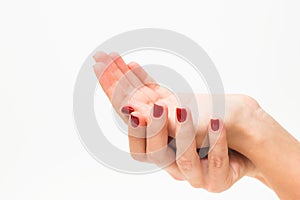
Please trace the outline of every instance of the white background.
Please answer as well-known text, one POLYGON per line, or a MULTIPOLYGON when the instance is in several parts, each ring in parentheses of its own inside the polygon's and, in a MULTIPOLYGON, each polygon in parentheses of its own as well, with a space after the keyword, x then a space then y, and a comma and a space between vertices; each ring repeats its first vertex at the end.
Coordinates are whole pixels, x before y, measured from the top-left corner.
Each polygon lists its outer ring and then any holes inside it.
POLYGON ((210 194, 204 190, 191 188, 187 183, 174 181, 163 172, 141 176, 122 174, 103 167, 90 156, 83 147, 76 133, 72 113, 72 93, 77 74, 84 60, 94 48, 107 39, 122 32, 138 28, 152 27, 170 29, 181 33, 191 38, 205 49, 216 65, 222 78, 227 93, 244 93, 255 97, 265 109, 299 140, 300 136, 299 118, 300 104, 299 86, 300 48, 300 8, 299 1, 263 1, 259 0, 245 1, 234 0, 214 1, 186 1, 179 3, 172 1, 87 1, 37 1, 32 0, 24 1, 0 1, 0 182, 0 199, 115 199, 119 198, 132 199, 156 199, 161 197, 171 199, 277 199, 273 192, 256 180, 245 177, 229 190, 220 194, 210 194))

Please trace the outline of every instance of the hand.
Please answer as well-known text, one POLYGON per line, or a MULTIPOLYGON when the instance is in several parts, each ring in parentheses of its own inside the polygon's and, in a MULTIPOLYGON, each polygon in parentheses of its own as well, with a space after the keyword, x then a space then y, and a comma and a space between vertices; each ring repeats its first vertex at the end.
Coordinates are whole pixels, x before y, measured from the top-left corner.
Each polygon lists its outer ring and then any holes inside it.
MULTIPOLYGON (((169 130, 164 134, 174 137, 178 129, 178 122, 175 117, 176 109, 179 105, 175 94, 158 85, 137 63, 130 63, 126 65, 122 58, 116 53, 107 54, 102 52, 97 52, 94 57, 97 62, 94 67, 95 72, 102 87, 112 103, 115 109, 126 123, 130 114, 137 120, 138 118, 141 127, 146 126, 151 121, 156 121, 148 118, 151 114, 152 106, 156 103, 169 106, 164 106, 165 112, 165 126, 168 127, 163 130, 169 130)), ((160 134, 152 138, 146 138, 145 131, 138 127, 137 133, 141 132, 139 136, 130 134, 136 131, 130 131, 129 137, 130 149, 135 159, 142 161, 148 161, 153 162, 160 166, 164 166, 164 161, 174 160, 165 168, 175 179, 187 179, 181 172, 180 168, 175 161, 175 152, 169 147, 160 153, 152 154, 148 154, 158 148, 154 145, 160 144, 161 147, 168 143, 165 139, 159 139, 160 134)), ((203 141, 208 129, 209 119, 210 115, 205 115, 201 116, 202 122, 197 131, 195 141, 196 147, 201 147, 203 141)), ((209 95, 198 95, 198 101, 201 106, 203 113, 207 114, 204 108, 209 108, 209 95)), ((238 100, 239 96, 233 96, 229 95, 226 97, 230 100, 227 106, 232 107, 237 107, 241 104, 238 100)), ((233 166, 236 157, 243 161, 248 162, 248 170, 251 162, 241 155, 236 152, 232 151, 231 155, 233 166)), ((229 125, 233 124, 232 120, 233 111, 239 109, 228 109, 226 120, 229 125)), ((237 134, 238 126, 234 125, 236 129, 228 127, 230 135, 237 134)), ((210 159, 219 163, 215 165, 226 165, 223 160, 210 159)), ((235 141, 237 141, 233 147, 240 146, 239 137, 235 137, 235 141)), ((195 181, 190 182, 194 185, 202 185, 195 181)), ((243 173, 235 172, 242 176, 246 173, 245 169, 243 173)), ((152 127, 151 130, 159 130, 152 127)), ((209 188, 207 183, 204 187, 209 188)), ((242 109, 246 112, 248 109, 242 109)), ((231 181, 237 181, 233 179, 231 181)))
POLYGON ((228 152, 228 146, 227 142, 226 129, 221 119, 211 119, 208 130, 209 141, 216 145, 212 146, 207 158, 200 159, 197 150, 192 116, 188 108, 178 108, 176 114, 176 149, 171 148, 168 144, 168 135, 167 122, 168 110, 166 106, 162 105, 154 104, 148 120, 142 114, 136 111, 131 113, 128 125, 129 142, 132 156, 136 159, 142 161, 146 161, 154 163, 161 167, 165 168, 176 180, 187 180, 193 187, 206 189, 211 192, 221 192, 229 188, 238 180, 245 175, 252 172, 254 168, 253 164, 244 156, 234 151, 228 152))
POLYGON ((111 102, 113 106, 125 123, 127 123, 128 116, 131 112, 136 111, 140 113, 148 114, 154 102, 159 101, 169 106, 169 110, 174 109, 178 104, 175 95, 168 90, 159 86, 136 62, 132 62, 127 65, 120 56, 116 53, 107 54, 103 52, 97 52, 94 56, 96 63, 94 66, 94 70, 101 86, 111 102))
MULTIPOLYGON (((298 167, 300 164, 300 143, 281 126, 269 115, 263 110, 253 98, 243 95, 225 95, 226 102, 224 124, 226 124, 226 131, 228 144, 229 148, 234 150, 247 157, 254 165, 254 170, 249 175, 258 179, 267 185, 275 191, 281 199, 300 199, 300 194, 299 190, 300 184, 300 171, 298 167)), ((127 123, 129 114, 136 111, 144 116, 149 116, 153 104, 160 100, 168 105, 168 135, 175 137, 176 131, 175 110, 179 103, 174 99, 175 95, 156 84, 139 65, 135 63, 125 64, 121 57, 114 53, 108 55, 104 53, 98 52, 94 57, 97 63, 94 68, 96 74, 103 89, 122 119, 127 123)), ((208 95, 199 95, 197 100, 203 111, 199 114, 203 114, 201 123, 196 128, 196 146, 201 147, 204 137, 207 132, 207 127, 210 117, 208 113, 205 109, 209 108, 209 99, 208 95)), ((146 123, 148 118, 145 118, 146 123)))
MULTIPOLYGON (((176 108, 180 106, 175 94, 157 84, 138 64, 133 62, 126 64, 120 56, 116 53, 107 54, 103 52, 97 52, 94 56, 96 63, 94 66, 94 70, 99 82, 112 104, 116 111, 126 124, 127 123, 129 114, 134 111, 141 113, 145 116, 149 116, 153 104, 158 101, 163 104, 168 106, 168 126, 169 136, 175 137, 176 121, 175 116, 176 108)), ((229 143, 229 147, 242 153, 247 152, 246 146, 250 146, 252 146, 252 135, 245 135, 245 129, 244 125, 249 123, 253 112, 259 107, 255 100, 245 95, 226 95, 225 98, 226 103, 224 120, 227 127, 228 138, 230 138, 229 143), (242 144, 239 141, 246 141, 242 144), (248 141, 247 145, 244 143, 248 141)), ((201 121, 196 128, 196 145, 200 148, 207 132, 210 117, 210 96, 205 94, 200 95, 196 95, 198 105, 202 108, 200 114, 201 121)), ((258 139, 256 135, 253 139, 258 139)))

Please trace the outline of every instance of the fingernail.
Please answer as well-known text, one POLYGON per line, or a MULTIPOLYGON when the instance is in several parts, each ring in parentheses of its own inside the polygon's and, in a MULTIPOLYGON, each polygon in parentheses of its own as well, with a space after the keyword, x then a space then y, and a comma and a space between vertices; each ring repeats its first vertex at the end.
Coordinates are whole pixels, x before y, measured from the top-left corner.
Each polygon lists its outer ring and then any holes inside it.
POLYGON ((135 109, 130 106, 125 106, 123 107, 122 107, 121 111, 123 114, 127 114, 127 115, 131 114, 134 110, 135 109))
POLYGON ((134 128, 138 126, 139 124, 139 118, 135 116, 131 115, 131 124, 133 128, 134 126, 134 128))
POLYGON ((218 131, 219 129, 219 119, 211 119, 211 129, 214 131, 218 131))
POLYGON ((183 122, 185 121, 187 116, 187 112, 185 108, 176 108, 176 113, 178 122, 182 123, 183 122))
POLYGON ((163 112, 163 106, 155 104, 154 103, 153 112, 153 116, 156 118, 158 118, 162 116, 163 112))

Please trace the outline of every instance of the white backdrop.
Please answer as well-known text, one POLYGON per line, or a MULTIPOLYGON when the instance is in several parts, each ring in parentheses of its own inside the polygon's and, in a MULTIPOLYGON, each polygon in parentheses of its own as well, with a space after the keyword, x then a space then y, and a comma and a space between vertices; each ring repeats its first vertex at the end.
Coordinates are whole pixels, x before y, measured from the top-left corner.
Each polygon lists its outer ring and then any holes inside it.
POLYGON ((253 0, 248 2, 235 0, 213 1, 186 1, 179 3, 172 1, 99 1, 57 1, 19 0, 5 1, 1 0, 0 5, 0 191, 0 199, 108 199, 125 198, 151 200, 156 199, 162 196, 167 199, 277 199, 276 195, 264 185, 254 179, 244 178, 229 190, 220 194, 211 194, 201 189, 193 189, 187 183, 174 181, 166 173, 162 172, 142 176, 122 174, 103 167, 88 154, 81 144, 74 127, 72 108, 72 95, 76 76, 84 60, 95 47, 112 36, 133 29, 149 27, 170 29, 186 35, 202 46, 213 60, 221 76, 227 93, 244 93, 255 97, 265 109, 300 141, 299 113, 300 109, 299 78, 300 56, 300 1, 253 0))

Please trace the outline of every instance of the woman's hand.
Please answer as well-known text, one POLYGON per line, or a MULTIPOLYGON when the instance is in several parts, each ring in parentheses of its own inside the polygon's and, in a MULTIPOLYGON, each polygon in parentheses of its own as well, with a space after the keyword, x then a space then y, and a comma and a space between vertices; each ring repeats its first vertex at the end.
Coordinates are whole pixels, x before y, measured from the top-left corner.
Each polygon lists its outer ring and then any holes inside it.
POLYGON ((254 172, 254 166, 247 158, 234 151, 228 152, 228 146, 227 142, 226 129, 221 119, 211 119, 208 128, 208 133, 209 141, 215 145, 210 147, 211 149, 206 158, 200 160, 197 150, 194 127, 191 112, 186 108, 177 108, 176 117, 176 147, 175 149, 168 145, 168 133, 167 124, 168 108, 162 104, 154 104, 149 116, 144 116, 140 113, 135 111, 131 113, 128 125, 128 130, 130 149, 133 158, 140 161, 154 163, 160 167, 164 168, 171 176, 177 180, 187 180, 193 187, 206 189, 211 192, 222 192, 230 187, 243 176, 254 172))
MULTIPOLYGON (((104 91, 121 118, 127 123, 129 115, 133 112, 142 113, 142 117, 146 118, 140 121, 149 124, 147 116, 151 116, 151 110, 153 105, 158 102, 162 105, 167 105, 168 112, 166 116, 168 135, 174 138, 176 133, 177 122, 176 117, 176 108, 180 106, 180 105, 175 94, 157 84, 137 63, 133 63, 126 64, 120 56, 116 53, 107 54, 103 52, 97 52, 94 56, 96 63, 94 66, 95 73, 104 91)), ((226 112, 225 121, 228 137, 230 138, 229 143, 230 148, 240 152, 245 146, 246 141, 252 146, 249 136, 245 141, 245 135, 243 134, 241 125, 250 114, 253 108, 256 106, 251 99, 241 95, 226 95, 226 112), (240 123, 236 123, 237 119, 240 123), (243 144, 239 141, 244 141, 243 144)), ((211 103, 209 95, 196 95, 198 105, 201 105, 201 111, 198 116, 201 120, 201 121, 196 128, 196 134, 195 139, 197 148, 201 148, 208 131, 208 125, 210 122, 210 111, 211 103)))
MULTIPOLYGON (((145 116, 149 116, 152 107, 154 103, 159 102, 168 107, 168 135, 175 138, 176 120, 175 116, 176 108, 180 106, 180 104, 175 94, 155 82, 138 64, 133 62, 128 64, 125 63, 122 58, 116 53, 107 54, 103 52, 97 52, 94 56, 96 63, 94 66, 94 70, 99 82, 112 104, 116 111, 126 124, 127 123, 129 114, 134 111, 141 113, 145 116)), ((253 135, 244 135, 244 125, 250 122, 250 117, 255 110, 259 107, 255 100, 249 97, 242 95, 226 95, 225 98, 226 103, 225 108, 225 115, 224 120, 227 128, 227 132, 229 139, 229 147, 242 153, 248 150, 244 147, 252 146, 252 139, 258 139, 258 137, 249 137, 253 135), (243 144, 239 143, 244 140, 243 144)), ((206 135, 211 111, 211 102, 210 95, 204 94, 197 94, 196 96, 197 104, 201 111, 197 117, 201 119, 201 122, 197 124, 196 131, 196 141, 197 147, 201 147, 206 135)), ((193 95, 185 97, 188 99, 193 95)))
MULTIPOLYGON (((243 95, 225 95, 225 111, 224 124, 226 124, 226 130, 227 140, 229 148, 234 150, 238 157, 242 157, 251 162, 255 167, 247 172, 240 172, 241 175, 247 174, 260 180, 274 190, 281 199, 300 199, 300 172, 299 168, 300 162, 300 143, 281 126, 269 115, 261 109, 257 102, 250 97, 243 95)), ((148 126, 149 122, 149 118, 152 108, 155 103, 162 103, 158 105, 166 105, 168 111, 167 124, 168 135, 173 137, 177 134, 176 108, 180 106, 175 94, 158 85, 137 63, 131 63, 127 65, 119 55, 115 53, 108 55, 102 52, 97 52, 94 57, 96 62, 94 70, 103 89, 121 118, 127 123, 131 113, 141 116, 138 118, 144 126, 148 126)), ((209 115, 210 100, 209 95, 197 95, 197 102, 201 109, 200 115, 201 121, 196 128, 196 134, 195 139, 196 147, 200 148, 208 131, 207 124, 209 124, 210 114, 209 115)), ((171 173, 172 175, 181 173, 178 177, 179 180, 185 177, 178 166, 173 168, 175 172, 171 173)), ((230 163, 235 158, 230 151, 229 156, 230 163)), ((239 162, 240 165, 234 166, 241 166, 243 162, 239 162)), ((243 166, 239 169, 245 169, 243 166)), ((204 187, 208 188, 208 184, 204 187)))

